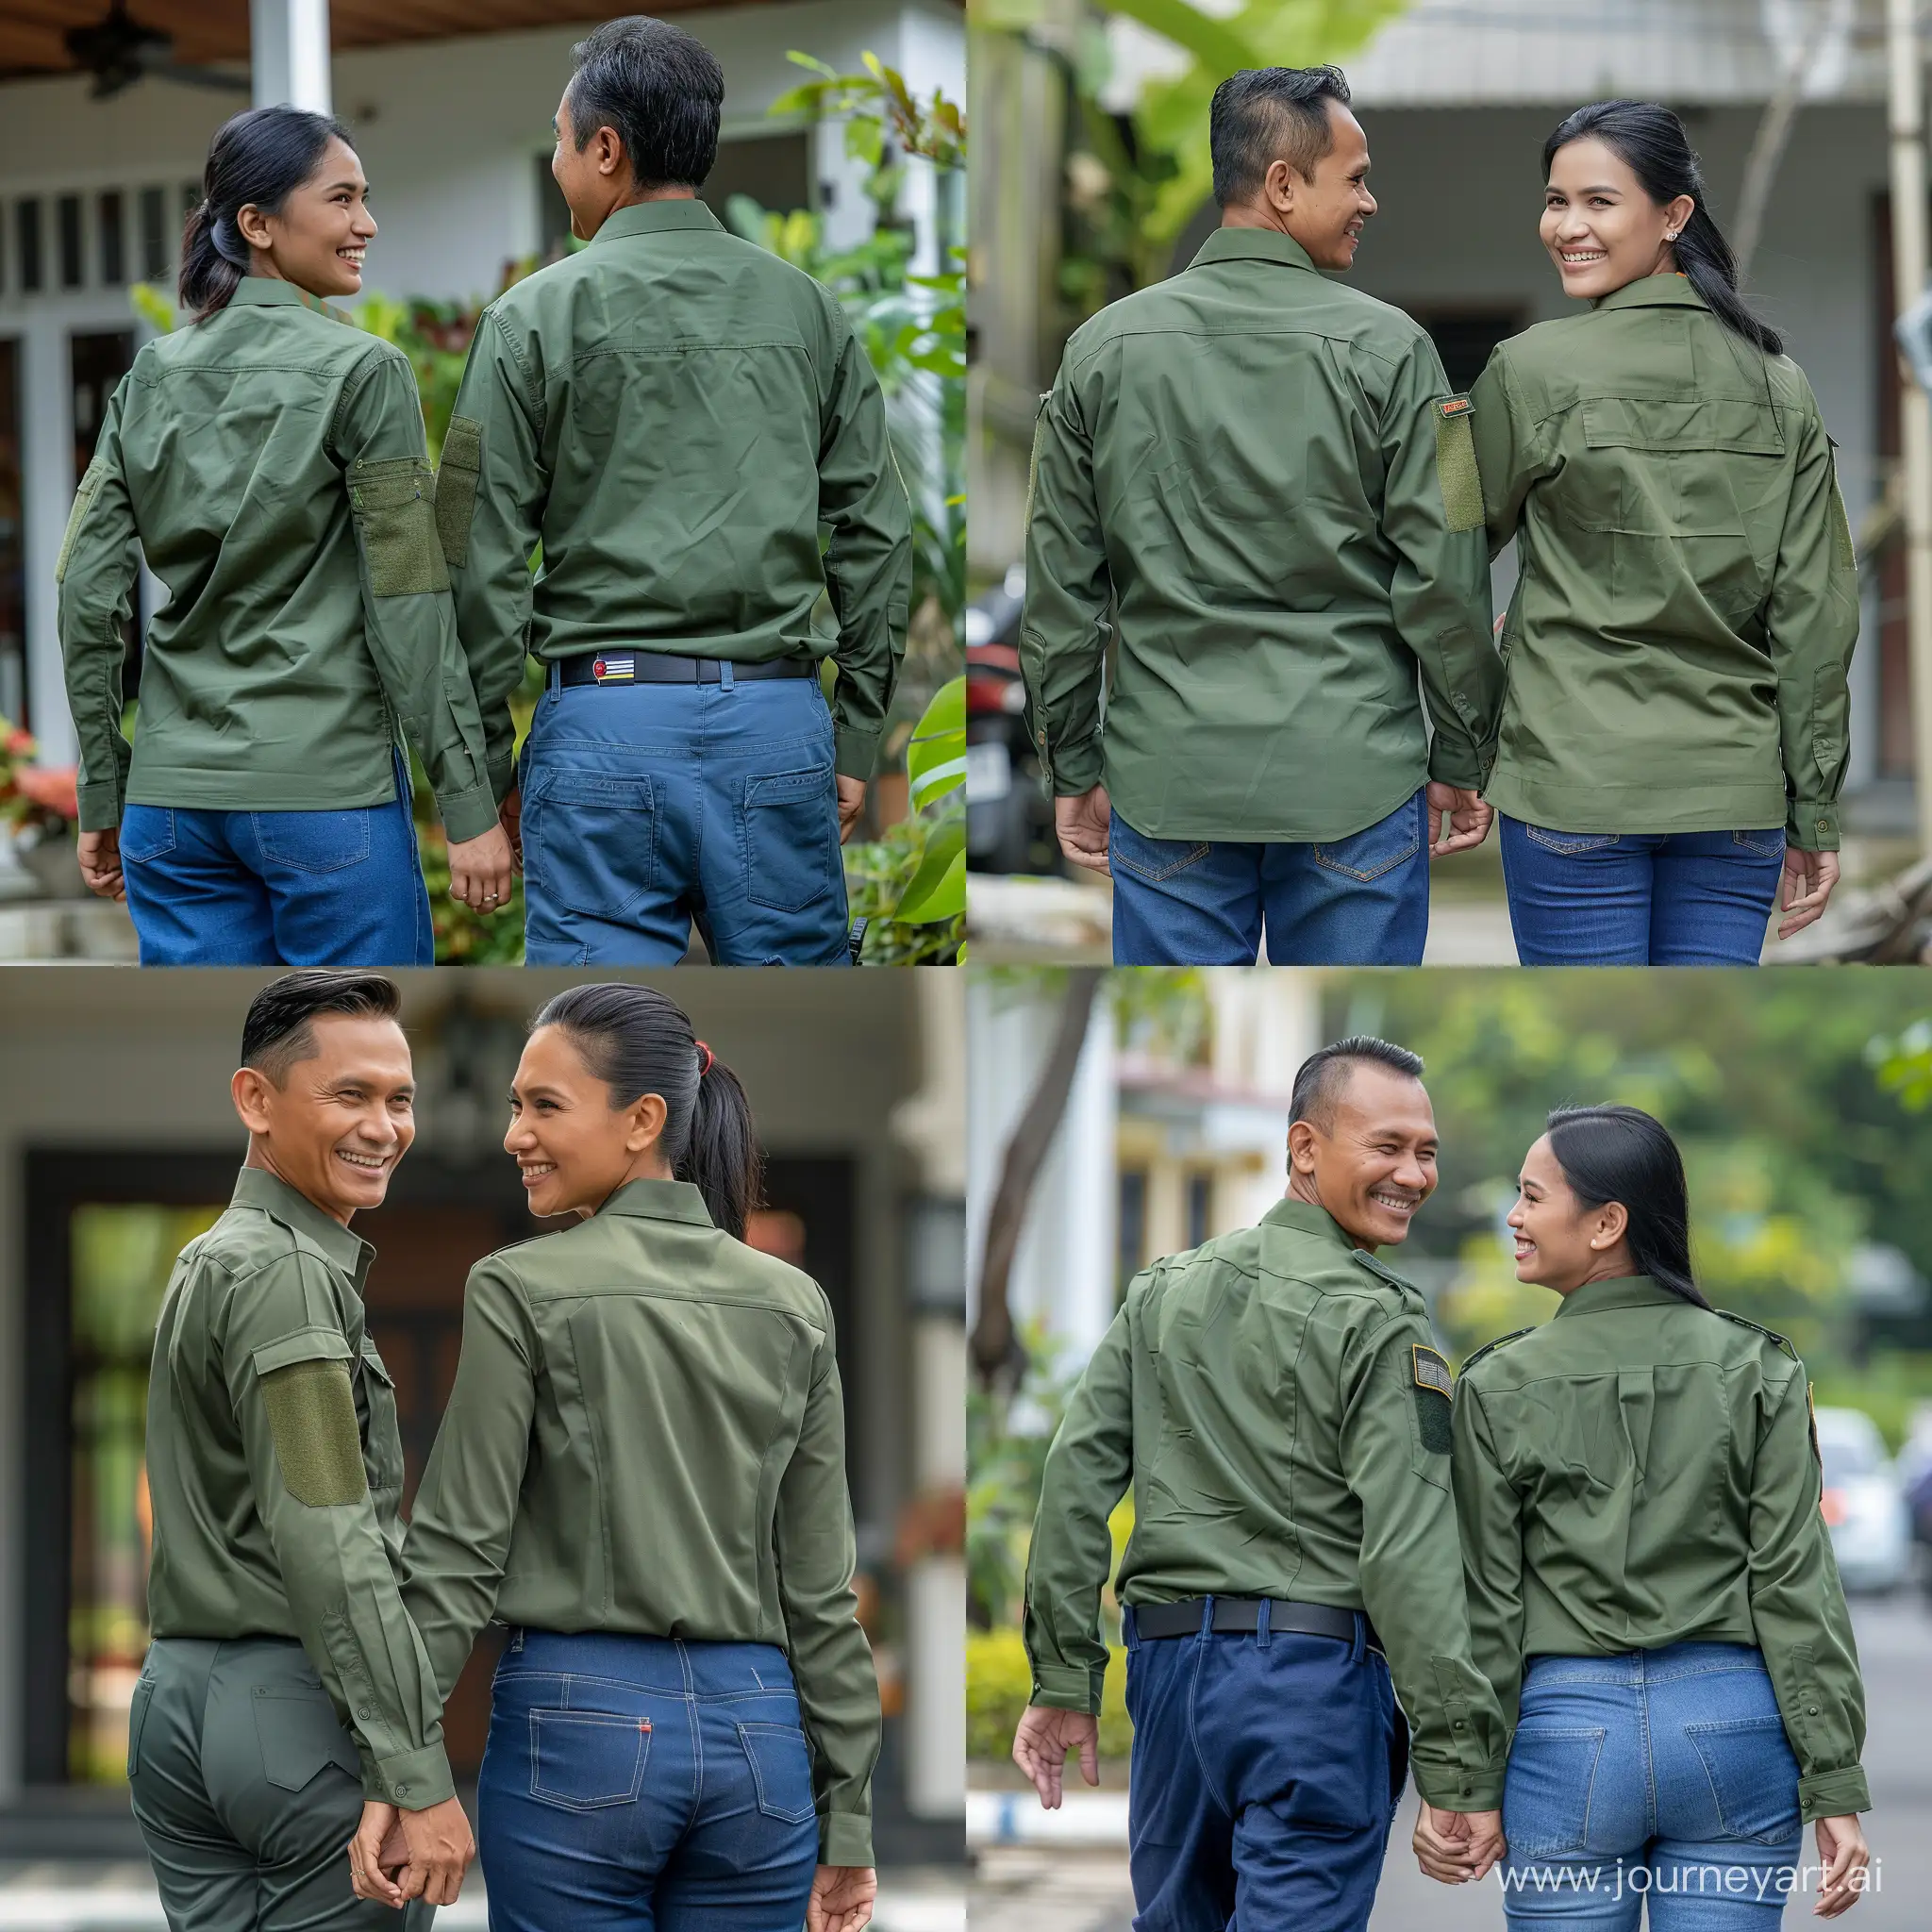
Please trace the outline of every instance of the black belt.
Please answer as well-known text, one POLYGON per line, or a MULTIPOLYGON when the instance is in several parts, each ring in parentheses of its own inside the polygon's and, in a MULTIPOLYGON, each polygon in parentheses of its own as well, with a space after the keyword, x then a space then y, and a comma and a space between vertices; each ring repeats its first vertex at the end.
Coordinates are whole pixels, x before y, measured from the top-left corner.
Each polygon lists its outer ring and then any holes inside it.
POLYGON ((558 681, 565 687, 589 686, 608 687, 649 683, 721 683, 724 666, 729 661, 733 679, 747 681, 779 678, 806 678, 817 675, 817 665, 809 659, 791 658, 743 662, 641 650, 612 652, 581 653, 558 660, 558 681))
MULTIPOLYGON (((1364 1614, 1336 1607, 1284 1600, 1268 1600, 1270 1634, 1316 1634, 1354 1643, 1358 1615, 1364 1626, 1366 1647, 1383 1653, 1382 1641, 1364 1614)), ((1167 1604, 1132 1606, 1137 1636, 1154 1640, 1193 1636, 1202 1628, 1203 1598, 1167 1604)), ((1257 1633, 1262 1600, 1218 1596, 1213 1599, 1211 1629, 1217 1633, 1257 1633)))

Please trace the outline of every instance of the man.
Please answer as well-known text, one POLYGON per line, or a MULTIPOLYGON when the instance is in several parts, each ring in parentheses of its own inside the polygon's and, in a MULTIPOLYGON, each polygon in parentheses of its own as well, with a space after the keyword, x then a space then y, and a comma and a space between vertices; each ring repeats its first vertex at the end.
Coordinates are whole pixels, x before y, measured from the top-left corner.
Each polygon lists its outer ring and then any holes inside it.
POLYGON ((1502 675, 1492 645, 1483 514, 1466 398, 1452 396, 1429 337, 1405 314, 1316 274, 1351 268, 1364 222, 1374 213, 1367 145, 1339 69, 1244 71, 1216 90, 1210 133, 1221 225, 1184 273, 1112 305, 1074 334, 1037 427, 1021 660, 1066 857, 1112 876, 1116 963, 1253 964, 1264 938, 1273 963, 1419 963, 1427 924, 1427 858, 1480 843, 1491 816, 1477 795, 1492 758, 1502 675), (1109 622, 1118 642, 1111 687, 1106 691, 1109 622), (1417 669, 1434 733, 1426 741, 1417 669))
POLYGON ((250 1140, 230 1209, 180 1255, 161 1310, 151 1372, 146 1444, 154 1534, 148 1602, 153 1641, 133 1698, 128 1752, 131 1796, 174 1932, 289 1932, 398 1925, 391 1907, 408 1899, 411 1932, 455 1897, 475 1848, 444 1753, 434 1679, 397 1588, 403 1462, 392 1385, 366 1331, 361 1290, 374 1251, 348 1229, 355 1212, 378 1207, 413 1136, 411 1063, 393 983, 376 974, 302 971, 272 982, 251 1003, 231 1092, 250 1140), (381 1905, 357 1900, 347 1850, 366 1797, 401 1806, 408 1868, 381 1905))
POLYGON ((1130 1858, 1141 1932, 1223 1932, 1238 1909, 1241 1932, 1339 1932, 1366 1925, 1404 1774, 1407 1711, 1416 1781, 1452 1861, 1480 1878, 1502 1851, 1500 1810, 1507 1741, 1494 1694, 1472 1663, 1450 1473, 1451 1379, 1416 1291, 1374 1257, 1401 1241, 1436 1183, 1436 1130, 1417 1056, 1377 1039, 1349 1038, 1316 1054, 1299 1070, 1292 1093, 1288 1196, 1262 1222, 1143 1271, 1083 1374, 1048 1457, 1028 1569, 1024 1632, 1035 1685, 1012 1751, 1049 1809, 1059 1805, 1064 1755, 1077 1750, 1087 1781, 1097 1782, 1097 1711, 1108 1654, 1099 1634, 1099 1595, 1111 1565, 1108 1516, 1131 1484, 1136 1522, 1118 1575, 1136 1731, 1130 1787, 1130 1858))
POLYGON ((478 664, 486 721, 522 676, 526 644, 550 669, 506 821, 525 848, 528 962, 670 964, 684 955, 693 920, 717 963, 845 963, 848 922, 839 847, 857 824, 903 650, 909 586, 910 508, 891 454, 879 386, 835 298, 806 275, 726 231, 695 195, 715 161, 724 85, 720 66, 699 41, 661 21, 632 17, 603 25, 575 49, 576 70, 558 108, 553 171, 586 249, 520 283, 484 312, 443 450, 438 506, 465 646, 478 664), (837 637, 814 626, 813 607, 828 592, 837 637), (828 712, 818 666, 828 654, 839 671, 828 712))

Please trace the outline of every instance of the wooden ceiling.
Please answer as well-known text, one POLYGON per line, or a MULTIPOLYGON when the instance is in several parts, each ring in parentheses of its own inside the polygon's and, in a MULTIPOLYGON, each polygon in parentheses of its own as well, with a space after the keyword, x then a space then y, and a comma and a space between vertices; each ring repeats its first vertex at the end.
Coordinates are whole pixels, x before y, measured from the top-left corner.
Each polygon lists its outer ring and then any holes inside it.
MULTIPOLYGON (((332 44, 339 51, 417 41, 560 25, 608 18, 639 10, 639 5, 610 4, 610 0, 331 0, 332 44)), ((0 0, 0 77, 65 73, 75 69, 62 39, 67 29, 98 24, 109 11, 109 0, 0 0)), ((173 35, 175 58, 186 65, 248 58, 250 0, 129 0, 128 10, 134 22, 173 35)), ((650 11, 661 13, 704 4, 708 0, 651 0, 650 11)))

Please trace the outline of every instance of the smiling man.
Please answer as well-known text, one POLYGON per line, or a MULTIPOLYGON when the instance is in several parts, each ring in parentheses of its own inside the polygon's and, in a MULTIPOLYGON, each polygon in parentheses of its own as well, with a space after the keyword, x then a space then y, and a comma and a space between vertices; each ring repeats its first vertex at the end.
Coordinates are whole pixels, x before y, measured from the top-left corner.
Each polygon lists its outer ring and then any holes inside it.
MULTIPOLYGON (((453 1900, 474 1848, 444 1752, 433 1676, 397 1585, 403 1462, 391 1381, 366 1330, 361 1290, 374 1251, 348 1227, 357 1211, 378 1207, 414 1135, 412 1066, 394 984, 379 975, 307 970, 271 982, 250 1005, 231 1093, 249 1142, 230 1209, 180 1255, 161 1310, 151 1373, 146 1445, 154 1531, 148 1603, 153 1640, 130 1710, 128 1771, 132 1801, 175 1931, 398 1926, 391 1908, 355 1898, 347 1849, 367 1796, 401 1806, 410 1862, 402 1889, 432 1905, 453 1900)), ((407 1924, 427 1924, 425 1907, 411 1905, 407 1924)))
POLYGON ((1477 795, 1492 759, 1502 674, 1492 644, 1487 552, 1467 398, 1453 396, 1429 336, 1404 313, 1328 277, 1351 269, 1364 225, 1375 213, 1367 141, 1339 69, 1242 71, 1216 90, 1209 129, 1221 224, 1183 272, 1112 305, 1074 332, 1037 426, 1021 658, 1065 856, 1112 876, 1115 963, 1252 964, 1264 939, 1271 962, 1420 964, 1427 924, 1429 857, 1481 842, 1490 816, 1477 795))
POLYGON ((1494 1694, 1473 1665, 1450 1480, 1451 1379, 1418 1292, 1374 1257, 1401 1241, 1436 1184, 1436 1130, 1418 1057, 1387 1041, 1357 1036, 1317 1052, 1298 1072, 1291 1103, 1289 1195, 1260 1223, 1156 1264, 1136 1278, 1074 1396, 1048 1457, 1029 1562, 1024 1632, 1035 1685, 1012 1754, 1050 1808, 1058 1806, 1069 1750, 1093 1783, 1105 1649, 1099 1630, 1100 1593, 1112 1565, 1108 1516, 1131 1486, 1137 1514, 1118 1575, 1135 1731, 1130 1796, 1131 1868, 1141 1932, 1221 1932, 1238 1909, 1242 1932, 1335 1932, 1366 1924, 1407 1764, 1477 1876, 1497 1856, 1507 1741, 1494 1694))

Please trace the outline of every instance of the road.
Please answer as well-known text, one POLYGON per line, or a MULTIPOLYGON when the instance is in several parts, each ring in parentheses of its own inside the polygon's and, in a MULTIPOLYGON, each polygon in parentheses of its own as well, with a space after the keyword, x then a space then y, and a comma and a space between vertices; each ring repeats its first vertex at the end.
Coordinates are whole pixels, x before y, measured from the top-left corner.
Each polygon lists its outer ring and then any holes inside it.
MULTIPOLYGON (((1932 1607, 1914 1595, 1854 1605, 1854 1615, 1867 1690, 1870 1731, 1864 1758, 1875 1808, 1864 1823, 1874 1858, 1875 1889, 1840 1922, 1856 1932, 1924 1932, 1932 1923, 1932 1607)), ((1122 1851, 1013 1846, 984 1851, 968 1897, 970 1932, 1130 1932, 1134 1907, 1122 1851)), ((1422 1877, 1407 1848, 1415 1804, 1411 1793, 1397 1823, 1369 1932, 1498 1932, 1504 1924, 1500 1888, 1493 1878, 1478 1887, 1446 1889, 1422 1877)), ((1790 1927, 1811 1923, 1807 1907, 1796 1903, 1784 1917, 1790 1927)))

